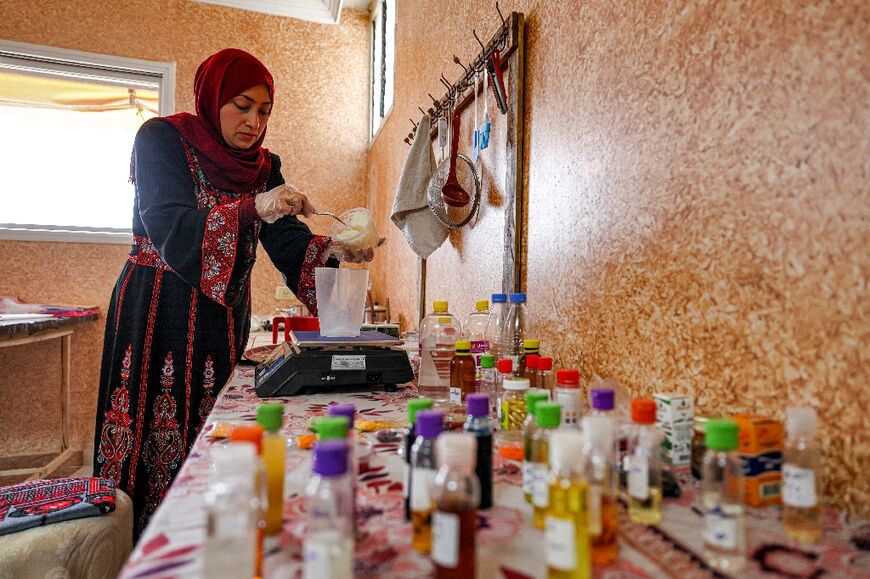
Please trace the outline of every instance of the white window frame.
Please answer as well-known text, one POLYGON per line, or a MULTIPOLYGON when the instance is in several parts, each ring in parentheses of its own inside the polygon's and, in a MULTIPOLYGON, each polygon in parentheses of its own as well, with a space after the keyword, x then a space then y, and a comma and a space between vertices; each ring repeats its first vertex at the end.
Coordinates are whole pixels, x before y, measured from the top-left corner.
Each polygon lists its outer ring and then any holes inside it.
MULTIPOLYGON (((175 63, 160 62, 114 56, 11 41, 0 40, 0 62, 9 67, 15 67, 17 59, 28 61, 26 66, 21 66, 32 74, 38 74, 41 69, 48 75, 55 76, 60 75, 91 82, 114 82, 125 77, 134 82, 145 76, 153 77, 160 82, 159 99, 159 114, 163 116, 174 113, 175 63)), ((101 243, 130 244, 132 229, 127 229, 14 224, 0 223, 0 240, 101 243)))
MULTIPOLYGON (((397 55, 396 36, 398 21, 398 8, 399 0, 385 0, 393 4, 392 31, 393 42, 391 59, 388 51, 387 58, 387 83, 385 92, 390 93, 389 106, 385 109, 383 118, 377 119, 374 113, 375 97, 375 85, 376 77, 379 81, 379 75, 375 74, 375 65, 374 60, 375 48, 372 44, 369 48, 369 100, 368 104, 369 132, 369 146, 374 142, 393 110, 395 102, 395 72, 397 55)), ((382 0, 372 0, 370 6, 370 16, 369 38, 371 43, 377 41, 373 34, 376 19, 382 18, 380 9, 382 0)), ((388 33, 383 31, 384 36, 388 33)))

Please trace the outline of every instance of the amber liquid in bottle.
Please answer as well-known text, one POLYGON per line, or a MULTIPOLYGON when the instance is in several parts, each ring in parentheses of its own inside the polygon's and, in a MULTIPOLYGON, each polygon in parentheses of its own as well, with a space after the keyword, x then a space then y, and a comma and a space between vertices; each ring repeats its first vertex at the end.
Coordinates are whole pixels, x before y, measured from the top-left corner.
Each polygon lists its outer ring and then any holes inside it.
POLYGON ((424 553, 429 553, 431 549, 432 539, 431 525, 432 511, 428 510, 423 511, 415 510, 411 512, 412 532, 412 545, 418 551, 424 553))
POLYGON ((467 510, 452 510, 456 507, 463 508, 459 505, 451 505, 447 504, 439 507, 440 512, 458 517, 458 535, 455 539, 458 543, 458 552, 457 563, 455 567, 443 566, 437 562, 435 563, 436 575, 437 579, 465 579, 475 577, 476 559, 476 546, 475 535, 478 519, 477 509, 467 510))
POLYGON ((616 560, 618 552, 618 530, 617 515, 618 505, 614 496, 602 496, 600 504, 600 532, 591 536, 591 561, 594 566, 603 566, 608 565, 616 560))
POLYGON ((451 362, 450 371, 450 402, 457 404, 463 404, 467 395, 476 392, 476 374, 477 370, 474 358, 468 350, 457 350, 455 356, 451 362))

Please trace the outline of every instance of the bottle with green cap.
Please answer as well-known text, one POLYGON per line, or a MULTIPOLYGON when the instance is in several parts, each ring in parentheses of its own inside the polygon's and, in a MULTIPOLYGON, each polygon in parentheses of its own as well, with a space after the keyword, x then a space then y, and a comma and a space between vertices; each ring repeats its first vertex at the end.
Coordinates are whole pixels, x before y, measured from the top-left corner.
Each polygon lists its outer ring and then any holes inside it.
POLYGON ((745 528, 743 498, 742 466, 736 451, 738 444, 738 423, 729 419, 712 419, 707 422, 705 437, 706 452, 702 462, 702 507, 704 515, 704 549, 707 562, 713 569, 731 575, 742 570, 745 565, 745 528))
POLYGON ((278 533, 282 527, 283 516, 286 439, 281 433, 283 422, 284 405, 280 403, 265 403, 258 406, 256 414, 256 422, 265 429, 262 438, 262 460, 266 470, 268 504, 265 516, 266 525, 265 529, 266 535, 273 535, 278 533))
POLYGON ((402 444, 399 449, 399 453, 403 460, 404 477, 403 492, 405 504, 405 514, 406 520, 411 520, 410 497, 410 490, 412 482, 411 478, 412 474, 411 461, 411 449, 416 439, 416 421, 417 413, 424 410, 430 410, 433 406, 433 401, 427 398, 416 398, 409 401, 407 409, 408 413, 408 424, 404 430, 404 435, 402 444))
POLYGON ((477 391, 488 395, 491 406, 491 417, 495 418, 497 414, 496 406, 498 403, 498 393, 497 384, 498 372, 495 366, 495 357, 491 354, 483 354, 480 359, 479 377, 477 381, 477 391))
POLYGON ((458 319, 448 312, 448 301, 437 300, 433 304, 433 311, 422 320, 420 327, 419 345, 420 355, 420 368, 418 380, 418 390, 420 394, 439 401, 445 401, 449 398, 450 376, 450 365, 454 355, 455 342, 461 338, 461 324, 458 319))
POLYGON ((534 507, 534 518, 535 526, 539 529, 543 529, 548 502, 548 493, 547 476, 549 472, 549 444, 551 432, 560 426, 561 418, 561 404, 545 401, 540 401, 535 404, 535 418, 538 428, 531 441, 532 447, 531 458, 533 462, 532 467, 532 503, 534 507))
POLYGON ((535 417, 535 413, 536 407, 539 402, 546 402, 549 400, 546 392, 539 390, 529 390, 525 392, 525 401, 527 412, 525 420, 522 427, 524 456, 522 474, 522 483, 524 495, 527 503, 533 504, 533 469, 534 461, 532 456, 533 450, 533 441, 539 433, 539 429, 535 417))
POLYGON ((452 404, 464 404, 467 395, 475 393, 476 385, 476 365, 471 353, 471 343, 466 340, 460 340, 455 342, 455 354, 450 365, 450 382, 449 399, 452 404))
POLYGON ((467 316, 463 328, 463 339, 468 340, 471 344, 471 353, 479 369, 480 366, 480 358, 482 354, 490 350, 489 342, 486 335, 487 324, 490 318, 489 304, 489 300, 477 300, 475 303, 475 310, 467 316))

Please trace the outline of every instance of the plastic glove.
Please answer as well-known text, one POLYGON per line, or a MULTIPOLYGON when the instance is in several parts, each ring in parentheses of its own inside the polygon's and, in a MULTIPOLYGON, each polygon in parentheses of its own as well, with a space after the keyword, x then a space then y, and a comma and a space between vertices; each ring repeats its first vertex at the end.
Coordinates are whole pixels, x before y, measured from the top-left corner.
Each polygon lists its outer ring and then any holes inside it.
MULTIPOLYGON (((366 263, 372 261, 374 254, 374 248, 358 249, 349 248, 340 243, 332 240, 327 251, 327 256, 333 258, 337 259, 342 262, 351 263, 366 263)), ((385 243, 386 238, 380 238, 376 246, 379 247, 385 243)))
POLYGON ((255 200, 255 207, 259 218, 270 224, 287 215, 301 215, 308 217, 314 213, 314 209, 307 196, 290 184, 285 183, 258 195, 255 200))

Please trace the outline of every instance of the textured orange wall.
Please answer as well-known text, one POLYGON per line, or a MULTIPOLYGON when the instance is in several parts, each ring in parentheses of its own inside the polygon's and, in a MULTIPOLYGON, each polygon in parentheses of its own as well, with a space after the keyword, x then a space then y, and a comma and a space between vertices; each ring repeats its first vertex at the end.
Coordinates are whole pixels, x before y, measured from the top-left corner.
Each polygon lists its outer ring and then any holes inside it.
MULTIPOLYGON (((599 2, 511 2, 507 7, 527 14, 527 116, 528 233, 527 282, 533 331, 561 366, 579 366, 586 375, 616 376, 636 395, 679 390, 696 395, 702 412, 752 411, 781 417, 786 404, 811 405, 819 410, 825 462, 823 490, 835 503, 870 514, 870 432, 866 427, 870 316, 867 297, 870 236, 870 116, 868 112, 870 4, 859 0, 836 2, 599 2)), ((498 18, 490 3, 419 0, 400 4, 395 109, 369 153, 370 205, 388 212, 407 148, 402 139, 429 97, 444 93, 436 73, 458 78, 452 55, 468 60, 478 48, 470 29, 492 33, 498 18)), ((489 211, 493 238, 478 239, 475 231, 464 231, 461 249, 447 243, 432 256, 428 297, 448 296, 464 316, 474 300, 493 291, 501 275, 501 214, 489 211)), ((415 320, 414 256, 384 214, 381 224, 390 240, 373 265, 377 292, 390 296, 405 320, 415 320)), ((500 186, 500 159, 486 160, 488 188, 500 186)))
MULTIPOLYGON (((245 49, 261 58, 276 78, 276 98, 265 145, 282 157, 284 177, 310 195, 317 206, 338 211, 364 204, 366 180, 368 72, 368 15, 347 9, 339 26, 322 25, 178 0, 157 0, 147 3, 119 0, 95 3, 78 0, 51 0, 37 4, 4 3, 0 9, 0 39, 158 61, 176 62, 176 111, 193 111, 192 80, 200 61, 228 45, 245 49)), ((18 295, 25 300, 99 305, 105 313, 112 288, 129 248, 118 245, 68 244, 0 241, 0 294, 18 295)), ((90 444, 99 372, 103 320, 77 327, 73 348, 75 440, 90 444)), ((0 382, 0 407, 17 408, 11 415, 0 413, 0 453, 52 451, 55 437, 51 422, 29 420, 43 410, 18 404, 4 382, 0 382), (27 442, 20 439, 20 424, 39 424, 27 442)), ((275 307, 274 288, 283 282, 262 250, 254 274, 254 313, 270 314, 275 307)), ((31 381, 56 384, 51 375, 34 368, 31 381)), ((18 358, 0 357, 0 368, 18 366, 18 358)), ((329 222, 319 217, 312 224, 316 231, 325 232, 329 222)))

